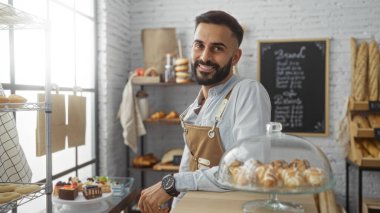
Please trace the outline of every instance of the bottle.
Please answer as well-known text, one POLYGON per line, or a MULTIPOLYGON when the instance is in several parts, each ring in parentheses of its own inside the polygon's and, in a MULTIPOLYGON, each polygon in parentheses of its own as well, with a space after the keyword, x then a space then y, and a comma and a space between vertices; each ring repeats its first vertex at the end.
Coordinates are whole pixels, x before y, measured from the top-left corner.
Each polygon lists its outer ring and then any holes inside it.
POLYGON ((171 54, 166 54, 166 62, 164 76, 164 80, 166 83, 171 81, 172 77, 173 78, 172 74, 173 76, 173 67, 172 58, 171 54))

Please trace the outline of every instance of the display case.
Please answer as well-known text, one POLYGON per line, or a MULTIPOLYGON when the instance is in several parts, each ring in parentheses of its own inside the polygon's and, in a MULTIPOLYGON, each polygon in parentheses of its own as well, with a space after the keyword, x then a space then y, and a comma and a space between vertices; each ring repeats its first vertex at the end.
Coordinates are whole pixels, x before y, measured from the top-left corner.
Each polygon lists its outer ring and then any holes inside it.
POLYGON ((315 194, 335 187, 335 179, 329 161, 321 150, 316 146, 302 138, 281 133, 282 127, 280 123, 269 123, 267 126, 267 131, 265 135, 259 136, 245 140, 229 150, 224 154, 220 162, 218 171, 215 176, 218 185, 222 188, 259 193, 265 193, 271 196, 269 200, 256 200, 248 202, 243 206, 244 212, 259 212, 265 209, 289 212, 304 212, 303 207, 296 203, 283 202, 277 199, 278 194, 286 195, 289 194, 315 194))

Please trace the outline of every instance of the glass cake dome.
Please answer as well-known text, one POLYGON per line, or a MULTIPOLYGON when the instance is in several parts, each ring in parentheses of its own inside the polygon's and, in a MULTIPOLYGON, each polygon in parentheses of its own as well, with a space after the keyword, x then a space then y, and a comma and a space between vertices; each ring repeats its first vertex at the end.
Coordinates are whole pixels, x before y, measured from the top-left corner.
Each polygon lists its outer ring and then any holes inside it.
POLYGON ((335 181, 330 164, 324 153, 316 146, 304 139, 300 137, 288 135, 281 132, 282 128, 280 123, 272 122, 266 125, 267 134, 246 140, 226 151, 220 162, 218 171, 215 174, 217 183, 220 187, 233 190, 248 191, 259 193, 269 193, 272 199, 251 201, 245 204, 243 208, 245 212, 256 212, 261 208, 270 209, 278 211, 297 212, 304 212, 302 206, 294 203, 284 203, 277 200, 277 194, 309 194, 318 193, 333 188, 335 184, 335 181))

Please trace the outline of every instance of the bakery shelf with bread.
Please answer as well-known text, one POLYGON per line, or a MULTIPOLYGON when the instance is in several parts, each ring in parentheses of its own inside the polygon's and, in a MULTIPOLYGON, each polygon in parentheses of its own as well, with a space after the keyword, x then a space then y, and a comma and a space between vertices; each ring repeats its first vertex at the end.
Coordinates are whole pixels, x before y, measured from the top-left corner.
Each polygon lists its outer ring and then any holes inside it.
POLYGON ((0 212, 7 212, 15 208, 28 202, 44 195, 45 195, 45 186, 44 184, 36 183, 12 183, 9 182, 5 183, 0 183, 0 212))
POLYGON ((370 110, 376 108, 370 104, 376 104, 376 102, 360 101, 356 101, 352 98, 350 98, 349 105, 349 112, 348 114, 349 118, 350 140, 350 146, 349 154, 348 158, 360 166, 371 167, 380 167, 380 113, 376 110, 370 110))

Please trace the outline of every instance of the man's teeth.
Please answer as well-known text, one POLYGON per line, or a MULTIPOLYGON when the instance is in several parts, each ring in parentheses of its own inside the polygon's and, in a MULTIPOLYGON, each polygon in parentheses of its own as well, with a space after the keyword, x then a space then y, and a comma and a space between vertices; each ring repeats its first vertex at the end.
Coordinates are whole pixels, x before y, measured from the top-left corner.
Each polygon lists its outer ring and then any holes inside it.
POLYGON ((213 66, 210 66, 199 64, 199 71, 204 72, 210 72, 214 71, 214 70, 213 66))

